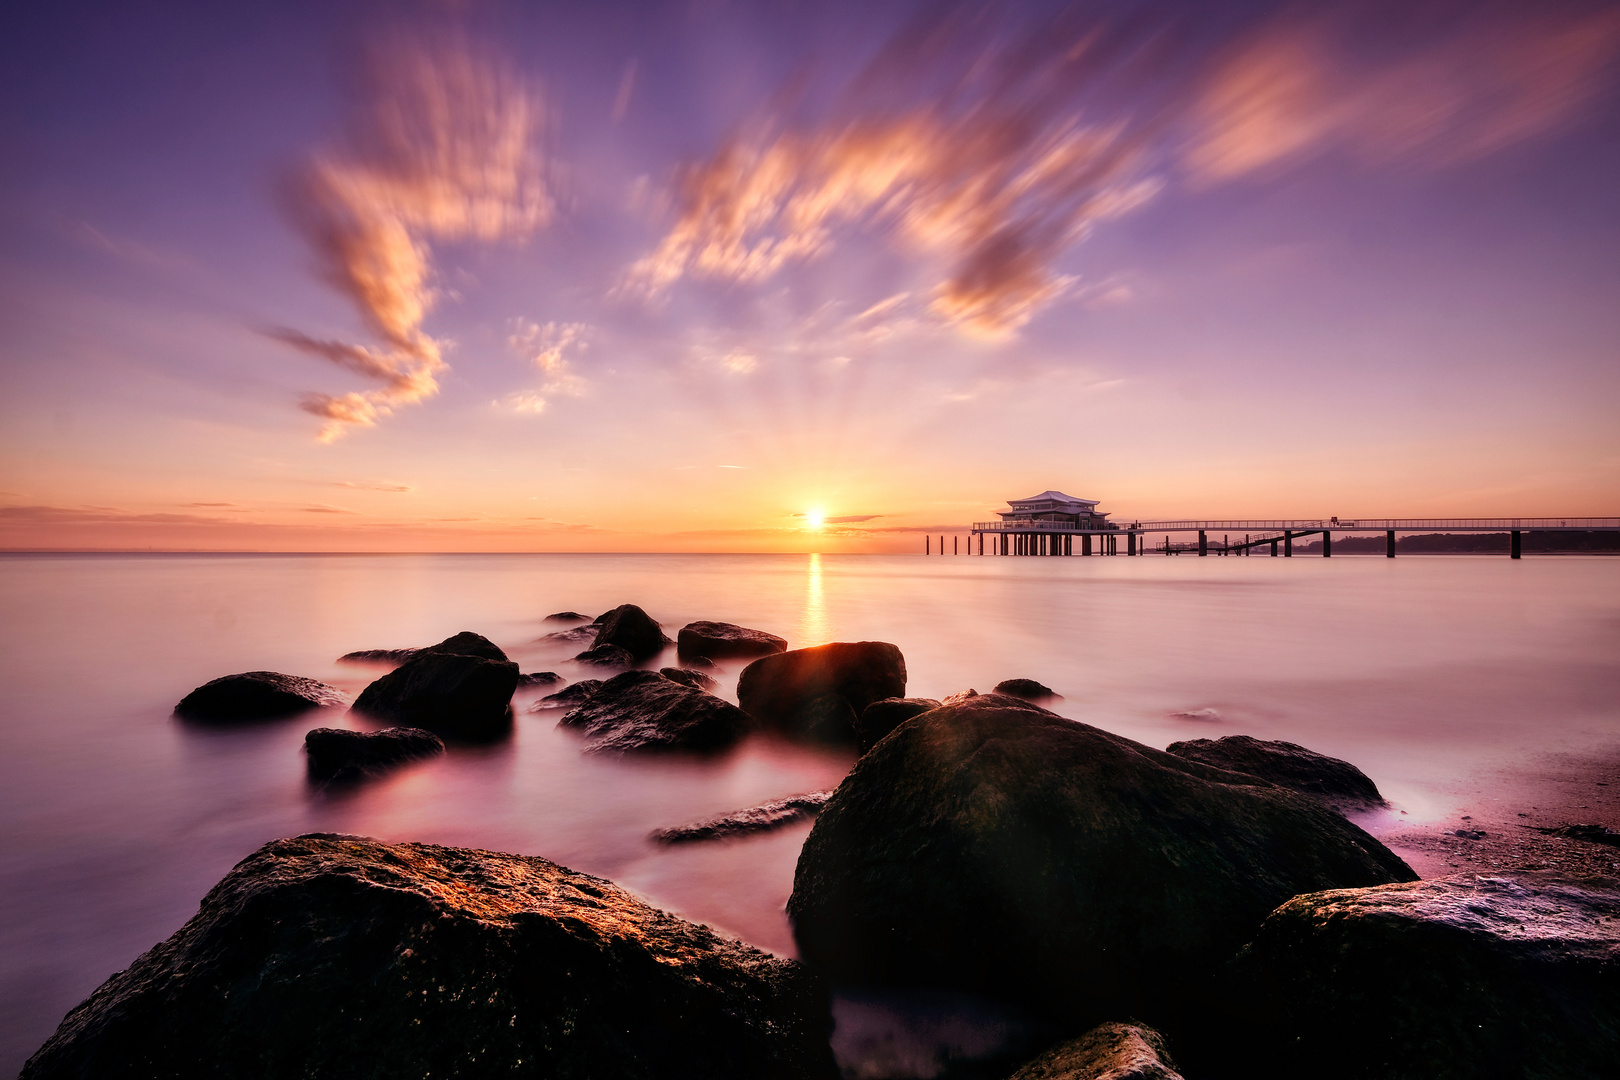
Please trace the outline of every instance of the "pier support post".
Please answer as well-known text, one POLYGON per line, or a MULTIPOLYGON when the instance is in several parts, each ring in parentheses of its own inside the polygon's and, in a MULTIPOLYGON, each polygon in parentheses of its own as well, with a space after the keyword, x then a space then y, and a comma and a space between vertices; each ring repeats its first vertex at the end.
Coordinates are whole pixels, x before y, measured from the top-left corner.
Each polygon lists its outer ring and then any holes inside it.
POLYGON ((1092 539, 1090 534, 1082 534, 1082 556, 1090 556, 1092 553, 1092 539))
POLYGON ((931 535, 925 535, 925 554, 931 554, 931 535))
POLYGON ((1292 557, 1292 539, 1294 534, 1289 530, 1285 530, 1284 535, 1284 557, 1292 557))
POLYGON ((1136 533, 1127 533, 1127 556, 1134 556, 1137 554, 1136 547, 1136 533))
POLYGON ((1278 548, 1278 541, 1274 539, 1271 541, 1270 548, 1270 557, 1277 557, 1279 553, 1278 548))
POLYGON ((1394 558, 1396 554, 1396 538, 1394 530, 1386 530, 1386 558, 1394 558))
POLYGON ((1511 530, 1510 551, 1510 559, 1521 559, 1521 530, 1511 530))
POLYGON ((1322 534, 1323 538, 1323 557, 1331 557, 1331 536, 1329 530, 1323 530, 1322 534))
POLYGON ((1072 534, 1064 536, 1064 547, 1063 554, 1066 556, 1072 556, 1072 542, 1073 538, 1072 534))
POLYGON ((1207 556, 1208 550, 1207 537, 1204 530, 1198 530, 1198 553, 1200 557, 1207 556))

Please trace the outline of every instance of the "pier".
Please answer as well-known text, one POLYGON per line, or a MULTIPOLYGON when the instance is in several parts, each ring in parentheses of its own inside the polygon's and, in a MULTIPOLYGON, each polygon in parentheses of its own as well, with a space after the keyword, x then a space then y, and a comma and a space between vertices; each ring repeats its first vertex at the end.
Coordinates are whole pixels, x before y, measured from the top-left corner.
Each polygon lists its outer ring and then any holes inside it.
POLYGON ((973 523, 968 537, 968 554, 985 555, 988 537, 989 554, 1034 556, 1182 554, 1251 556, 1260 548, 1272 557, 1293 557, 1295 541, 1321 537, 1321 556, 1331 558, 1333 534, 1385 533, 1385 557, 1395 558, 1397 533, 1508 533, 1510 559, 1521 559, 1524 533, 1620 532, 1620 517, 1518 518, 1423 518, 1231 519, 1112 522, 1096 510, 1097 503, 1049 491, 1030 499, 1009 501, 1010 510, 998 512, 1003 520, 973 523), (1147 534, 1164 534, 1163 542, 1149 547, 1147 534), (1172 540, 1176 534, 1195 534, 1196 539, 1172 540))

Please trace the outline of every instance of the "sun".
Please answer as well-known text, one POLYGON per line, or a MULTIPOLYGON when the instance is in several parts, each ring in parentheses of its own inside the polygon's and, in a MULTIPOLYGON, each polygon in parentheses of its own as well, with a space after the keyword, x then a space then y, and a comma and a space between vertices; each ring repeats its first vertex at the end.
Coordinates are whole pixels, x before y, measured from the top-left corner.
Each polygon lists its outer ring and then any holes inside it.
POLYGON ((819 530, 823 527, 825 520, 825 514, 820 508, 807 511, 805 515, 807 528, 811 530, 819 530))

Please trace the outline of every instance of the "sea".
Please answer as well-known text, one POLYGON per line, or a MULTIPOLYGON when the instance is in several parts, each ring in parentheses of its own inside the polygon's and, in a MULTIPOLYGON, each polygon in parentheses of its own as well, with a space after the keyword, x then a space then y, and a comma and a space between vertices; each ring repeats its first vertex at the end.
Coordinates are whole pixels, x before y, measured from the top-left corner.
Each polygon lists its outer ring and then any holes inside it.
MULTIPOLYGON (((569 659, 584 646, 552 639, 547 614, 639 604, 670 633, 699 618, 737 623, 787 637, 791 648, 859 639, 892 642, 905 654, 909 695, 938 697, 1016 677, 1036 679, 1062 694, 1055 711, 1153 746, 1238 733, 1295 742, 1361 766, 1392 803, 1368 828, 1436 820, 1456 811, 1464 787, 1551 755, 1611 752, 1620 740, 1620 558, 1448 556, 1302 558, 1165 556, 410 554, 3 554, 0 565, 0 1075, 12 1075, 81 999, 192 916, 206 890, 268 839, 319 830, 534 854, 614 881, 659 906, 786 957, 795 951, 784 909, 808 821, 747 839, 663 846, 650 833, 785 796, 836 787, 855 755, 760 734, 717 756, 591 756, 552 712, 529 711, 542 690, 520 692, 512 737, 494 745, 466 746, 362 784, 332 789, 307 780, 301 746, 313 726, 372 727, 333 709, 250 727, 205 728, 175 720, 172 707, 192 688, 224 674, 264 669, 317 678, 354 695, 387 668, 337 662, 351 650, 424 646, 466 629, 490 637, 527 671, 553 670, 569 680, 595 676, 569 659)), ((940 1051, 901 1051, 882 1019, 842 1001, 835 1043, 848 1076, 936 1073, 940 1051)), ((952 1022, 948 1004, 934 1033, 964 1054, 988 1034, 952 1022)), ((718 672, 720 694, 734 700, 739 661, 718 672)))

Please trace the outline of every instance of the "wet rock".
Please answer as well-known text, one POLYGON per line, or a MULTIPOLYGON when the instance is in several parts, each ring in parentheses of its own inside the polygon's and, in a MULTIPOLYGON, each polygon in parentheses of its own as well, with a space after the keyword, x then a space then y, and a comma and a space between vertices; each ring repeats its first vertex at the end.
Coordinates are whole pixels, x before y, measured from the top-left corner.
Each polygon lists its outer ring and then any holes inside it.
POLYGON ((1459 829, 1452 834, 1462 839, 1477 840, 1486 838, 1487 833, 1482 830, 1459 829))
POLYGON ((723 838, 771 830, 811 816, 818 812, 830 796, 831 790, 798 795, 748 808, 693 824, 654 831, 650 836, 655 842, 670 844, 723 838))
POLYGON ((463 631, 452 636, 437 644, 421 649, 419 653, 439 654, 469 656, 504 662, 510 658, 501 649, 488 639, 474 632, 463 631))
POLYGON ((869 642, 834 643, 767 656, 751 663, 742 671, 738 686, 739 704, 748 714, 767 726, 823 741, 856 742, 855 719, 872 701, 904 696, 906 673, 902 652, 891 643, 869 642))
POLYGON ((272 841, 236 866, 203 900, 197 915, 78 1005, 22 1072, 30 1080, 94 1077, 470 1077, 497 1076, 831 1079, 836 1073, 827 1041, 830 1021, 824 987, 802 968, 646 905, 612 884, 534 857, 326 835, 272 841))
POLYGON ((929 698, 912 698, 894 697, 876 701, 868 705, 860 714, 857 725, 857 743, 862 753, 866 752, 882 738, 905 721, 922 713, 941 706, 941 701, 929 698))
POLYGON ((566 611, 549 614, 544 621, 553 622, 587 622, 591 621, 591 617, 574 611, 566 611))
POLYGON ((344 654, 338 658, 338 662, 357 663, 402 663, 418 653, 420 648, 402 648, 398 649, 376 649, 360 650, 344 654))
POLYGON ((548 671, 519 674, 518 684, 519 688, 529 688, 555 685, 564 681, 562 676, 555 672, 548 671))
POLYGON ((703 691, 712 692, 718 685, 714 679, 700 671, 669 667, 659 668, 659 674, 674 681, 703 691))
POLYGON ((1172 1063, 1163 1039, 1155 1030, 1135 1024, 1113 1022, 1099 1025, 1078 1038, 1052 1049, 1020 1068, 1009 1080, 1183 1080, 1172 1063))
POLYGON ((1016 697, 1031 701, 1052 700, 1050 699, 1063 700, 1062 696, 1044 685, 1034 680, 1021 678, 1015 678, 1001 681, 993 689, 993 693, 1016 697))
POLYGON ((207 723, 249 722, 286 717, 317 708, 346 705, 347 698, 337 689, 313 679, 266 671, 254 671, 216 678, 191 691, 175 707, 174 714, 186 720, 207 723))
POLYGON ((1307 890, 1410 880, 1414 875, 1402 861, 1348 820, 1310 800, 1253 777, 1205 766, 1068 719, 1001 695, 985 695, 933 710, 904 723, 862 757, 828 802, 801 851, 788 909, 803 959, 841 981, 936 986, 1018 1001, 1078 1027, 1125 1015, 1159 1023, 1205 1007, 1217 974, 1278 903, 1307 890))
POLYGON ((696 621, 686 625, 677 633, 677 650, 680 657, 699 656, 710 658, 741 657, 755 657, 787 651, 787 642, 784 638, 764 632, 728 623, 711 621, 696 621))
POLYGON ((1540 827, 1522 826, 1542 834, 1580 840, 1610 846, 1620 847, 1620 833, 1604 826, 1591 824, 1565 825, 1550 827, 1540 827))
POLYGON ((571 709, 589 700, 602 685, 603 680, 588 679, 576 682, 560 691, 543 697, 531 706, 530 711, 535 712, 561 708, 571 709))
POLYGON ((1620 879, 1567 877, 1522 871, 1502 875, 1466 874, 1374 888, 1336 890, 1297 896, 1271 913, 1237 961, 1238 999, 1250 1002, 1262 1044, 1277 1052, 1274 1075, 1340 1078, 1375 1076, 1389 1080, 1460 1080, 1484 1077, 1610 1078, 1620 1057, 1620 879))
POLYGON ((439 737, 424 729, 393 727, 373 732, 359 732, 333 728, 318 728, 306 733, 305 743, 308 771, 310 778, 323 781, 357 779, 407 761, 443 753, 446 747, 439 737))
POLYGON ((662 633, 661 626, 636 605, 626 604, 605 613, 596 620, 599 630, 596 640, 598 645, 616 645, 625 649, 637 663, 647 660, 658 654, 671 641, 662 633))
POLYGON ((1220 768, 1253 775, 1343 809, 1368 808, 1385 804, 1374 782, 1351 763, 1320 754, 1290 742, 1260 740, 1243 734, 1213 739, 1200 739, 1176 742, 1167 747, 1167 753, 1220 768))
POLYGON ((620 646, 608 644, 595 646, 576 655, 573 659, 578 662, 592 666, 613 669, 626 669, 634 666, 636 660, 627 650, 620 646))
POLYGON ((579 730, 587 737, 587 752, 612 752, 673 749, 712 750, 733 744, 750 726, 748 716, 737 707, 713 695, 673 681, 656 672, 637 670, 623 673, 603 682, 587 700, 563 717, 558 725, 579 730))
POLYGON ((941 701, 941 705, 950 706, 971 703, 980 707, 999 707, 1032 710, 1044 713, 1049 712, 1025 698, 992 692, 983 694, 971 688, 948 696, 941 701))
POLYGON ((575 644, 594 641, 597 634, 597 627, 593 625, 584 625, 565 630, 548 633, 539 638, 539 642, 556 642, 568 644, 575 644))
POLYGON ((445 737, 473 740, 496 738, 510 729, 510 702, 517 685, 518 667, 514 663, 452 653, 424 652, 368 685, 354 703, 353 711, 393 725, 423 728, 445 737))
POLYGON ((718 671, 722 670, 710 658, 703 656, 687 656, 679 658, 679 663, 683 668, 710 671, 718 671))

